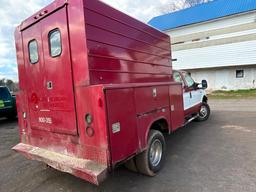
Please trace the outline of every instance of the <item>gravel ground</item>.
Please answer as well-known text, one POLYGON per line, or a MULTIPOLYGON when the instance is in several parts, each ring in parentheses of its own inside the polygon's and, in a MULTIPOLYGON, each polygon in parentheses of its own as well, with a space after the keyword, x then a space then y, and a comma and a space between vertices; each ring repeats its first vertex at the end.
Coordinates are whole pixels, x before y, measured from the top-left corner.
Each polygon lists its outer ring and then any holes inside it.
POLYGON ((256 192, 256 152, 255 148, 256 144, 256 99, 254 100, 216 100, 210 101, 212 113, 208 121, 203 123, 192 123, 181 129, 171 135, 166 137, 168 149, 167 150, 167 161, 162 171, 156 177, 151 178, 127 171, 125 168, 121 167, 115 170, 103 184, 99 187, 94 186, 82 180, 68 174, 57 171, 46 167, 43 163, 27 160, 11 150, 12 146, 19 142, 17 124, 17 122, 9 121, 4 119, 0 120, 0 191, 5 192, 34 191, 38 192, 53 191, 69 191, 76 192, 84 191, 88 192, 93 191, 137 191, 160 192, 164 191, 181 192, 256 192))

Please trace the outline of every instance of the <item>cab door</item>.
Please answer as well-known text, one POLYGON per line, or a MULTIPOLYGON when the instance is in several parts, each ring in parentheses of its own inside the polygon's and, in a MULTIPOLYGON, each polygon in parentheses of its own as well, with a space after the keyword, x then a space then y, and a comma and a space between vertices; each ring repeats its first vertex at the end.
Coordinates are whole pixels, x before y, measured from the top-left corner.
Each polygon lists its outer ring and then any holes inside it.
POLYGON ((191 90, 188 88, 186 83, 185 83, 181 73, 177 71, 174 71, 173 73, 173 77, 175 82, 182 83, 183 95, 183 101, 184 111, 185 111, 191 107, 191 101, 192 103, 191 98, 192 100, 191 90))
MULTIPOLYGON (((31 45, 38 48, 33 52, 38 52, 38 62, 27 59, 26 62, 26 69, 27 77, 29 77, 29 97, 31 102, 30 110, 32 122, 32 128, 41 129, 53 132, 65 134, 77 135, 77 131, 75 107, 74 91, 72 73, 72 68, 70 54, 68 29, 67 26, 67 22, 66 6, 51 14, 33 26, 25 30, 23 34, 26 40, 24 44, 24 49, 30 41, 36 40, 37 47, 35 43, 31 45)), ((28 59, 30 56, 31 50, 28 54, 28 59)), ((36 61, 36 53, 34 57, 36 61)))
POLYGON ((200 104, 202 100, 202 93, 201 89, 200 89, 196 86, 194 81, 191 76, 191 75, 185 72, 184 74, 183 72, 183 76, 187 86, 186 88, 189 93, 190 97, 190 108, 194 107, 200 104))

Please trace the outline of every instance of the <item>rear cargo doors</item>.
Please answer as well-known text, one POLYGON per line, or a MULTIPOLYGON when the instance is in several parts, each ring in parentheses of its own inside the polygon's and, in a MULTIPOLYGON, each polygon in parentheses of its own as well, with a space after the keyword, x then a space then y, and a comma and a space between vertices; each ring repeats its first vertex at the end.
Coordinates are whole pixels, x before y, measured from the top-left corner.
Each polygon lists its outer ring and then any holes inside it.
POLYGON ((73 86, 71 60, 70 57, 69 41, 67 23, 66 7, 64 7, 53 13, 42 20, 26 29, 22 32, 25 57, 25 64, 27 80, 27 89, 32 129, 37 129, 66 134, 77 135, 76 117, 73 86))

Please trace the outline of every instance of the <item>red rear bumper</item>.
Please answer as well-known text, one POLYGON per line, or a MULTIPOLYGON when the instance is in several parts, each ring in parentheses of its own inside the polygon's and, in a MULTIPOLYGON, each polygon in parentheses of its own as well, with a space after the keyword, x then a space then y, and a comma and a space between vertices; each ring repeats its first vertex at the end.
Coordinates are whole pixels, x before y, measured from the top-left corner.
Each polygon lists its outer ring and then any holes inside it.
POLYGON ((106 178, 107 174, 107 166, 105 166, 90 160, 82 159, 65 155, 37 147, 21 143, 12 148, 14 150, 21 153, 29 159, 41 161, 58 170, 69 173, 73 175, 83 179, 91 183, 98 185, 106 178))

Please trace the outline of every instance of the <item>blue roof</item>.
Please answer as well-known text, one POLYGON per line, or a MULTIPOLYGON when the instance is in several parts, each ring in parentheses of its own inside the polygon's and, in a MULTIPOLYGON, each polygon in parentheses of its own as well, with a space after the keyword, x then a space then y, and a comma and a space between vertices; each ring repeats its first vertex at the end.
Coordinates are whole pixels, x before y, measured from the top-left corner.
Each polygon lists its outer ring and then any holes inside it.
POLYGON ((197 5, 193 7, 185 9, 171 13, 155 17, 148 22, 148 24, 160 30, 165 30, 172 29, 188 25, 207 21, 217 19, 223 17, 255 10, 256 10, 256 0, 215 0, 210 2, 197 5))

